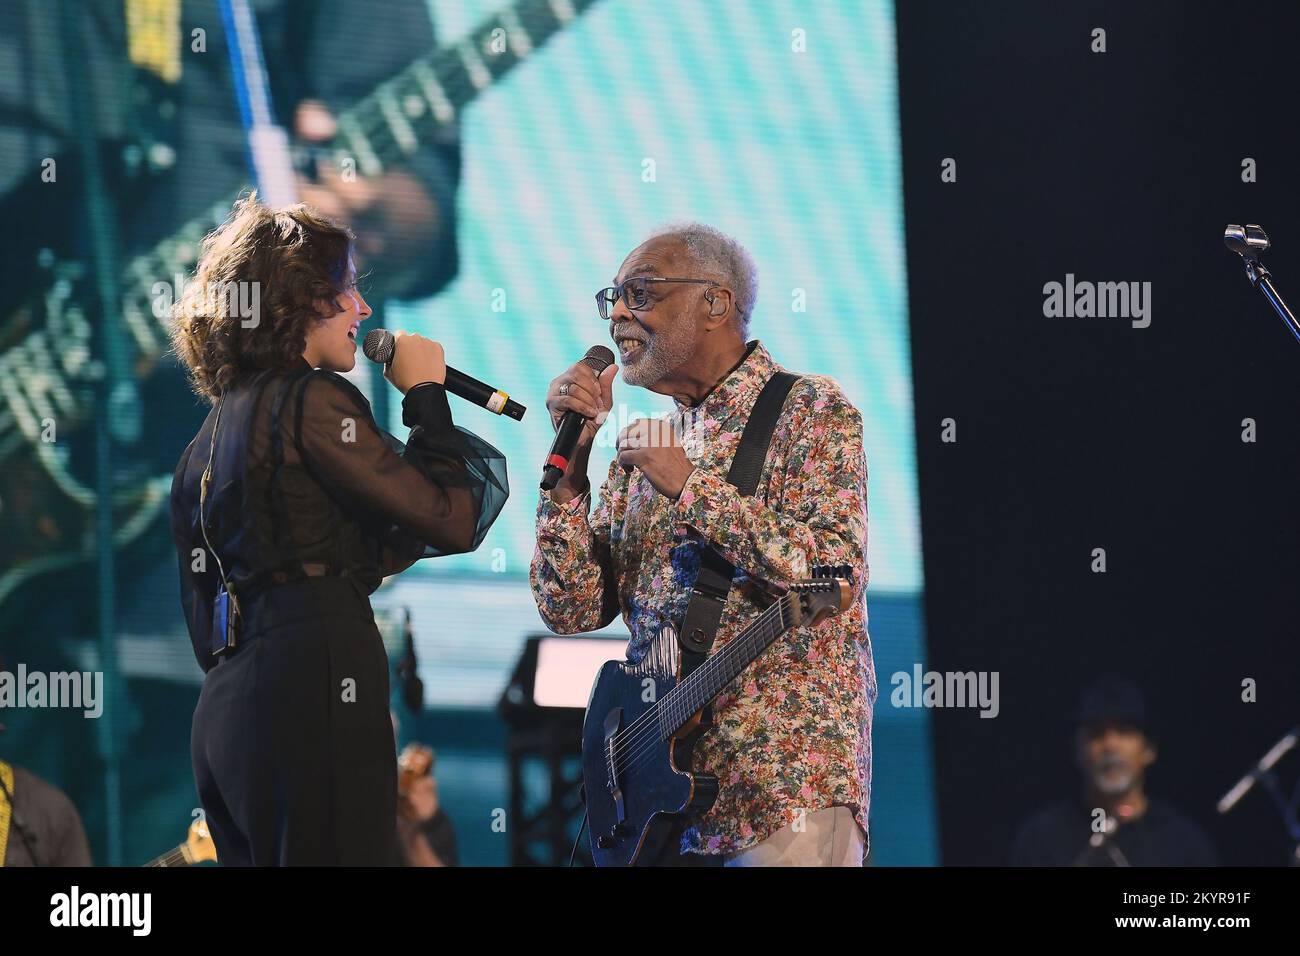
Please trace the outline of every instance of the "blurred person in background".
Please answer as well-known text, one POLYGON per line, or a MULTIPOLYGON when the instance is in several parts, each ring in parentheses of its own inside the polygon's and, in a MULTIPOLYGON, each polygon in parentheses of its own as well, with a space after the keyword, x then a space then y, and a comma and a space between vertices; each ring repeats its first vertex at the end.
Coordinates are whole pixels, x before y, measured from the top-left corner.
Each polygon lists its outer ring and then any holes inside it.
POLYGON ((1021 827, 1013 845, 1011 864, 1017 866, 1214 866, 1218 861, 1205 831, 1169 804, 1146 793, 1146 773, 1158 756, 1144 701, 1136 685, 1126 679, 1107 676, 1087 689, 1080 704, 1075 737, 1076 760, 1083 777, 1081 792, 1035 815, 1021 827))
MULTIPOLYGON (((93 862, 84 828, 76 807, 63 791, 23 768, 0 760, 0 866, 92 866, 93 862)), ((3 741, 4 725, 0 723, 0 741, 3 741)), ((0 660, 0 671, 5 665, 0 660)))
POLYGON ((414 743, 408 745, 399 757, 398 810, 398 834, 403 862, 410 866, 442 867, 459 865, 458 850, 454 826, 439 800, 437 780, 434 774, 436 755, 430 748, 414 743))
POLYGON ((0 761, 0 837, 0 863, 7 867, 24 866, 92 866, 93 862, 83 824, 75 806, 63 791, 21 767, 0 761))

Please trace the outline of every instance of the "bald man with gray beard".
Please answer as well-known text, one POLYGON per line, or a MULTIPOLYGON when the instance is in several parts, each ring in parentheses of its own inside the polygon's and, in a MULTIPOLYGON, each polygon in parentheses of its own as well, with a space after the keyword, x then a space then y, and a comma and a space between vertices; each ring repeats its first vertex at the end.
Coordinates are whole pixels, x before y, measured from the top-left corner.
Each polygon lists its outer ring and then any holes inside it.
POLYGON ((819 375, 800 376, 785 398, 754 495, 745 498, 726 479, 742 433, 761 391, 782 368, 748 331, 758 289, 754 262, 739 243, 710 226, 692 223, 662 229, 627 255, 612 286, 597 293, 598 311, 619 351, 624 383, 673 397, 675 409, 663 419, 642 419, 623 428, 594 512, 587 475, 591 445, 612 408, 616 364, 598 375, 579 362, 552 381, 546 402, 555 424, 570 410, 586 418, 576 451, 558 485, 539 499, 531 584, 542 618, 555 633, 570 634, 602 628, 621 614, 631 634, 627 659, 638 662, 665 625, 680 626, 706 547, 732 566, 732 585, 710 653, 716 653, 758 617, 769 594, 810 576, 814 564, 851 567, 853 601, 849 610, 817 626, 797 626, 775 643, 713 701, 713 722, 695 745, 692 769, 719 777, 719 796, 711 808, 688 826, 660 863, 667 865, 861 865, 866 852, 871 768, 871 716, 877 684, 866 625, 866 465, 860 414, 833 379, 819 375))

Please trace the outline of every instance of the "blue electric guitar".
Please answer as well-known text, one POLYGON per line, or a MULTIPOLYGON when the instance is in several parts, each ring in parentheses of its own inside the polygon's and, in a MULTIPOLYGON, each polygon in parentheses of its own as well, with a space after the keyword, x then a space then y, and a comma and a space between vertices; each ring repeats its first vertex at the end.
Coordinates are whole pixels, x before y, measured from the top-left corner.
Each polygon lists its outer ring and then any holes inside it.
POLYGON ((715 776, 690 772, 691 749, 705 725, 704 712, 712 700, 783 634, 794 627, 810 625, 849 609, 853 590, 846 579, 830 576, 833 569, 820 569, 816 578, 796 583, 739 634, 683 678, 676 630, 666 626, 638 664, 610 661, 603 666, 594 684, 585 717, 582 738, 584 791, 590 827, 590 849, 597 866, 650 865, 669 841, 677 838, 689 819, 709 810, 717 796, 718 782, 715 776))

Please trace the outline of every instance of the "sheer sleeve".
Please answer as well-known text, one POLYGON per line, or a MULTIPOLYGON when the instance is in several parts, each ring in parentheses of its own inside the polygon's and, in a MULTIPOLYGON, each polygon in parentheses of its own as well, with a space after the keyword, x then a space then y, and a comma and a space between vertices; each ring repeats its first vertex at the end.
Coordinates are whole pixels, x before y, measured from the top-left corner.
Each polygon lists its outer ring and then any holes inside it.
POLYGON ((380 561, 385 575, 402 569, 419 559, 476 550, 499 514, 509 494, 504 455, 468 430, 454 426, 443 385, 428 382, 410 390, 403 401, 403 422, 412 430, 405 445, 377 427, 367 401, 355 387, 334 373, 316 371, 305 378, 299 392, 294 439, 306 467, 345 510, 357 516, 377 536, 384 550, 380 561))

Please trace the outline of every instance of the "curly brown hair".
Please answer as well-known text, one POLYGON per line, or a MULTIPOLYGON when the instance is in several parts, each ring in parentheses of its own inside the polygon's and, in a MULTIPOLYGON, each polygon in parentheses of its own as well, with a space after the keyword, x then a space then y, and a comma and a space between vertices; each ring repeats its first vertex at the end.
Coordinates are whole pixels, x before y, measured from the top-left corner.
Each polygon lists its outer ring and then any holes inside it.
POLYGON ((329 220, 304 204, 271 209, 259 201, 255 192, 237 201, 225 223, 203 240, 195 274, 171 307, 173 348, 187 368, 194 390, 214 403, 222 393, 245 378, 268 368, 291 368, 301 360, 310 324, 337 313, 337 308, 322 314, 318 302, 332 303, 348 284, 354 234, 346 227, 329 220), (255 304, 251 324, 238 305, 255 304))

